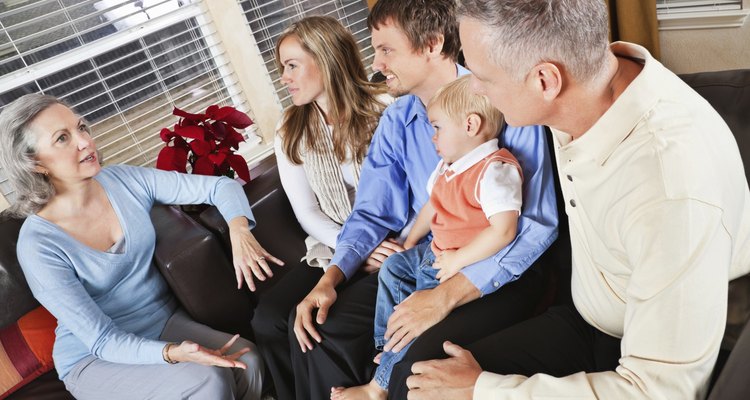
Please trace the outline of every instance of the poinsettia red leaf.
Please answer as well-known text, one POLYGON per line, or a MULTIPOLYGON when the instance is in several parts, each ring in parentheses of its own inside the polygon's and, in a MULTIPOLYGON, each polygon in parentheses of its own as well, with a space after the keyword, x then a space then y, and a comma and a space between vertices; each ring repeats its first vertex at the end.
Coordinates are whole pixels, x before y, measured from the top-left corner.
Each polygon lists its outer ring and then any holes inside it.
POLYGON ((175 138, 175 134, 167 128, 163 128, 160 132, 160 137, 162 141, 169 143, 174 136, 175 138))
POLYGON ((219 106, 215 105, 211 105, 207 107, 206 111, 206 115, 208 119, 216 119, 215 116, 219 108, 219 106))
POLYGON ((227 113, 227 111, 223 110, 227 107, 220 107, 216 105, 212 105, 207 108, 206 113, 209 118, 215 120, 221 120, 227 113))
POLYGON ((174 136, 174 141, 172 142, 173 146, 178 147, 180 147, 188 151, 190 150, 190 147, 187 141, 183 138, 179 136, 174 136))
POLYGON ((232 168, 237 173, 238 177, 246 183, 250 181, 250 176, 248 167, 246 162, 244 158, 239 155, 233 154, 228 156, 227 160, 229 164, 232 168))
POLYGON ((157 157, 156 168, 158 169, 170 171, 186 172, 186 167, 188 155, 188 151, 182 147, 165 146, 159 153, 157 157))
POLYGON ((221 119, 217 118, 215 119, 225 121, 232 126, 239 129, 243 129, 253 124, 253 122, 246 114, 231 107, 224 107, 224 109, 227 109, 227 115, 222 117, 221 119))
POLYGON ((213 153, 208 155, 208 157, 215 166, 221 166, 224 162, 227 157, 227 153, 221 152, 216 152, 218 153, 213 153))
POLYGON ((204 128, 197 126, 178 126, 174 128, 176 134, 185 138, 197 139, 202 140, 206 140, 204 128))
POLYGON ((208 175, 210 176, 215 175, 215 166, 207 156, 198 157, 193 167, 193 174, 208 175))
POLYGON ((238 149, 240 143, 245 141, 245 138, 238 132, 231 128, 228 129, 227 135, 223 143, 226 143, 230 148, 238 149))
POLYGON ((214 136, 215 136, 216 140, 222 141, 226 137, 227 129, 232 129, 226 125, 226 123, 220 121, 216 121, 211 124, 214 136))
POLYGON ((192 151, 198 156, 204 156, 210 154, 211 150, 210 142, 198 139, 194 139, 196 140, 191 141, 189 145, 192 151))
POLYGON ((192 121, 203 121, 207 118, 205 114, 192 114, 175 107, 173 110, 173 115, 178 116, 185 119, 185 120, 192 121))

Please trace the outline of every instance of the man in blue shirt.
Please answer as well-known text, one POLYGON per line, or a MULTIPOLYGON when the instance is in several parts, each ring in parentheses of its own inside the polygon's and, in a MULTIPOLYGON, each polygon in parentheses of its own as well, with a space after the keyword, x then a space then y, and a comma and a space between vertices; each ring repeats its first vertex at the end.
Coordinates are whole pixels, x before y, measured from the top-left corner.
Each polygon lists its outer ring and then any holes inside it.
MULTIPOLYGON (((438 88, 469 71, 455 64, 459 49, 454 0, 417 1, 413 0, 380 0, 374 7, 368 19, 375 55, 373 68, 382 72, 392 95, 401 97, 384 112, 374 136, 363 167, 353 212, 342 228, 331 264, 317 284, 297 307, 294 317, 294 336, 290 335, 293 364, 298 398, 327 398, 331 387, 360 385, 369 381, 373 370, 373 322, 378 279, 375 273, 344 286, 339 284, 354 277, 361 265, 377 265, 389 254, 404 249, 389 237, 401 233, 428 199, 426 184, 439 159, 431 139, 434 133, 424 107, 438 88)), ((516 239, 496 255, 470 266, 435 289, 417 292, 397 306, 388 324, 386 350, 399 350, 418 337, 402 362, 394 368, 389 393, 392 398, 406 398, 405 380, 413 362, 442 355, 442 341, 466 342, 529 317, 538 303, 544 286, 537 270, 524 273, 556 239, 558 221, 552 171, 544 129, 539 126, 506 128, 501 137, 501 145, 511 150, 521 163, 524 177, 524 203, 516 239)))

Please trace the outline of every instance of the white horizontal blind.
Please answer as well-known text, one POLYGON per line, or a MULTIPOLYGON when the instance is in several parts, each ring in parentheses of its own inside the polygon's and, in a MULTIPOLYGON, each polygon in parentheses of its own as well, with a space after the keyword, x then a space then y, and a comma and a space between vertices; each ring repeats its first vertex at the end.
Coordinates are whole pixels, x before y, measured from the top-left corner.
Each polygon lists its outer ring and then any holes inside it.
POLYGON ((337 19, 352 32, 359 47, 363 62, 369 74, 374 53, 370 41, 370 35, 366 22, 369 12, 365 0, 237 0, 245 13, 246 18, 257 43, 269 74, 273 82, 280 101, 285 108, 291 103, 290 97, 280 82, 280 74, 276 67, 274 57, 274 50, 278 36, 293 22, 310 15, 327 15, 337 19))
MULTIPOLYGON (((105 163, 123 163, 153 167, 158 153, 164 145, 159 136, 160 128, 172 126, 178 118, 170 114, 175 106, 190 112, 202 112, 210 104, 231 105, 245 112, 250 112, 232 69, 225 59, 220 41, 201 0, 6 0, 0 3, 0 109, 23 94, 37 92, 58 96, 91 122, 97 146, 103 153, 105 163)), ((0 169, 0 189, 5 197, 14 198, 0 169)))
POLYGON ((676 14, 681 13, 704 12, 735 10, 742 10, 742 0, 715 0, 711 1, 707 0, 657 0, 657 14, 676 14))

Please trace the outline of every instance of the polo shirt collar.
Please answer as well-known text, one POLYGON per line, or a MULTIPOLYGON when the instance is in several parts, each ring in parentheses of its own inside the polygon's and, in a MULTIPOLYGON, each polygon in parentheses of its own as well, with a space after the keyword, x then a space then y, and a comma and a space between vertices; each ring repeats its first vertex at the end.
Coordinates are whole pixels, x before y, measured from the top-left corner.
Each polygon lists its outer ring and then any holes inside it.
POLYGON ((639 74, 620 95, 611 106, 587 132, 574 141, 567 143, 570 136, 563 132, 554 130, 559 142, 567 147, 566 151, 590 155, 599 165, 603 165, 616 149, 633 131, 636 126, 655 105, 659 100, 659 95, 652 89, 660 87, 659 78, 664 67, 650 55, 648 51, 641 46, 624 42, 615 42, 610 45, 612 52, 616 55, 632 59, 643 64, 643 68, 639 74))
POLYGON ((472 167, 485 158, 498 150, 498 145, 499 141, 495 138, 488 141, 475 148, 454 162, 449 167, 444 161, 440 161, 439 174, 442 175, 450 171, 448 178, 449 179, 462 173, 472 167))

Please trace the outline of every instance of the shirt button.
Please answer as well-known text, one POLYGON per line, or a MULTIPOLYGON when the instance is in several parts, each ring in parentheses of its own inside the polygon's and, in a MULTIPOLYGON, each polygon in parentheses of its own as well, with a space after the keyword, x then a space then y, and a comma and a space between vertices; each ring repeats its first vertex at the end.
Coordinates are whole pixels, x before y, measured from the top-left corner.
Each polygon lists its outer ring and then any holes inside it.
POLYGON ((571 199, 570 202, 569 202, 572 207, 576 207, 576 203, 574 199, 571 199))
POLYGON ((493 286, 496 288, 500 286, 498 282, 493 282, 493 286))
POLYGON ((567 175, 567 179, 572 182, 573 180, 572 176, 571 175, 567 175))

